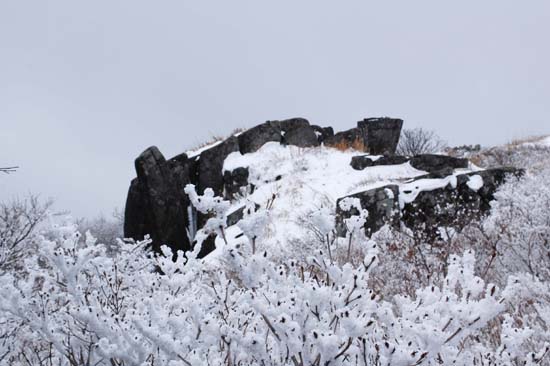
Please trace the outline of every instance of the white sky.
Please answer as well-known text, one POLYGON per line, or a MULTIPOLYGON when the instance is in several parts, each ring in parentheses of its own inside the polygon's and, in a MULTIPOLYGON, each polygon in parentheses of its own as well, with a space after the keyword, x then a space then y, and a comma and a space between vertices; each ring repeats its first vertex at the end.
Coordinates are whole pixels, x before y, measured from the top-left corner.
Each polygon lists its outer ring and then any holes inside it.
POLYGON ((317 0, 239 1, 43 1, 1 0, 0 5, 0 166, 21 165, 18 173, 0 176, 0 200, 31 192, 56 199, 57 208, 71 210, 75 216, 110 214, 114 207, 123 208, 129 181, 134 176, 133 159, 149 145, 157 145, 168 158, 214 135, 225 135, 237 127, 248 127, 269 119, 304 116, 314 123, 347 129, 366 116, 388 116, 404 118, 406 126, 434 129, 451 144, 495 144, 526 135, 550 133, 550 2, 546 0, 514 1, 501 0, 425 1, 333 1, 317 0))

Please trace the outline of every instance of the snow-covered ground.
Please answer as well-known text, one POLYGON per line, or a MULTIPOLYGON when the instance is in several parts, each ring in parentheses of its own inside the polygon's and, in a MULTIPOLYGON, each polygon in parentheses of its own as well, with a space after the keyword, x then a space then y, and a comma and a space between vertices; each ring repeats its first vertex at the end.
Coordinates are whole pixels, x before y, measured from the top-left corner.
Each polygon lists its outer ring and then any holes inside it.
MULTIPOLYGON (((479 170, 473 165, 468 169, 456 169, 455 175, 440 179, 420 179, 410 183, 410 179, 427 173, 414 168, 409 163, 368 167, 363 170, 355 170, 350 165, 352 157, 366 154, 355 150, 342 151, 327 147, 301 148, 294 146, 284 146, 278 143, 273 142, 266 144, 256 152, 247 154, 236 152, 229 155, 224 164, 224 171, 231 171, 239 167, 247 167, 249 171, 249 183, 255 186, 254 192, 249 194, 245 192, 240 198, 233 201, 230 211, 235 211, 250 201, 262 207, 270 206, 271 223, 269 227, 269 234, 263 244, 283 255, 288 255, 290 251, 307 246, 308 232, 303 227, 316 218, 318 211, 335 213, 337 199, 353 194, 391 184, 398 184, 401 188, 400 198, 404 203, 413 201, 420 192, 441 188, 456 181, 456 175, 479 170)), ((228 228, 227 236, 228 240, 243 240, 239 229, 235 226, 228 228)), ((380 156, 369 156, 375 161, 380 156)), ((218 238, 218 247, 222 244, 218 238)), ((477 180, 475 184, 483 184, 477 180)))
MULTIPOLYGON (((390 183, 400 185, 400 198, 413 199, 418 192, 455 184, 457 174, 480 170, 472 165, 442 179, 409 179, 424 174, 407 164, 371 167, 358 172, 350 167, 351 158, 362 153, 350 151, 344 152, 323 147, 307 149, 268 144, 255 153, 243 155, 236 153, 227 158, 225 169, 247 166, 256 190, 228 203, 209 190, 199 197, 191 184, 185 188, 195 208, 212 216, 206 225, 210 231, 229 237, 228 245, 220 243, 214 255, 201 259, 196 257, 198 250, 178 256, 174 263, 169 247, 163 247, 164 255, 151 255, 147 242, 117 242, 116 256, 109 256, 88 232, 83 239, 72 221, 47 226, 34 232, 17 247, 0 245, 0 365, 155 365, 164 366, 215 365, 370 365, 393 366, 426 365, 550 365, 550 266, 548 252, 550 233, 550 149, 514 147, 513 156, 520 154, 527 172, 522 180, 509 180, 496 193, 490 214, 479 223, 459 232, 446 232, 442 240, 422 243, 407 232, 383 230, 368 239, 357 230, 349 230, 347 238, 311 237, 312 229, 322 234, 331 229, 337 198, 390 183), (255 204, 270 208, 246 215, 237 225, 223 230, 223 221, 228 210, 255 204)), ((26 226, 18 224, 22 216, 14 209, 8 226, 0 222, 1 237, 17 239, 26 226)), ((482 176, 473 174, 467 184, 474 191, 483 186, 482 176)))

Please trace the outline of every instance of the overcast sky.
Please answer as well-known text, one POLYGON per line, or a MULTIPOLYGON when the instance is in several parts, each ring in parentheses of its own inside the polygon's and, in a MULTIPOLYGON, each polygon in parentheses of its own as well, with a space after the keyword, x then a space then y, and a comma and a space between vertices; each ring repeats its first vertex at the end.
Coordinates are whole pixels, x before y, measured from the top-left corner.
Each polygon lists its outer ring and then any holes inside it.
POLYGON ((129 182, 134 175, 133 160, 144 148, 156 144, 168 158, 214 135, 226 135, 237 127, 248 127, 269 119, 303 116, 315 123, 346 130, 366 116, 389 116, 403 118, 406 126, 434 129, 451 144, 496 144, 527 135, 550 133, 550 1, 463 0, 459 1, 325 1, 319 0, 233 1, 41 1, 1 0, 0 11, 0 166, 20 165, 18 173, 0 176, 0 200, 31 192, 56 199, 58 209, 71 210, 75 216, 94 216, 100 213, 110 214, 115 207, 123 208, 129 182))

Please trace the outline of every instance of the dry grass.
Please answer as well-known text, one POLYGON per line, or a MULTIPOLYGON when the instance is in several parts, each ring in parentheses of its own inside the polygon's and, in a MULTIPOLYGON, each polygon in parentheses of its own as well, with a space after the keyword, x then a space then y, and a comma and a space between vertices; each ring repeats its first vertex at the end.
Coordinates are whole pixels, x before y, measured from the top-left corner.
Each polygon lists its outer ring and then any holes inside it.
POLYGON ((357 137, 354 141, 350 141, 343 139, 340 140, 334 144, 332 144, 326 145, 332 148, 334 148, 340 151, 347 151, 351 149, 354 150, 363 152, 367 152, 368 148, 361 137, 357 137))
POLYGON ((544 136, 530 136, 513 140, 504 146, 511 148, 515 148, 523 144, 530 143, 535 143, 540 141, 549 136, 548 135, 544 136))
POLYGON ((479 167, 482 167, 483 165, 483 157, 478 154, 479 155, 475 155, 468 157, 468 160, 475 165, 479 167))
POLYGON ((206 141, 195 145, 191 148, 187 150, 191 151, 195 151, 203 148, 213 144, 217 142, 225 139, 225 137, 216 135, 213 135, 206 141))
POLYGON ((208 146, 212 145, 220 141, 222 141, 226 139, 231 136, 234 136, 243 132, 247 130, 246 128, 235 128, 228 136, 214 135, 213 135, 206 141, 195 145, 191 148, 186 150, 191 151, 196 151, 208 146))

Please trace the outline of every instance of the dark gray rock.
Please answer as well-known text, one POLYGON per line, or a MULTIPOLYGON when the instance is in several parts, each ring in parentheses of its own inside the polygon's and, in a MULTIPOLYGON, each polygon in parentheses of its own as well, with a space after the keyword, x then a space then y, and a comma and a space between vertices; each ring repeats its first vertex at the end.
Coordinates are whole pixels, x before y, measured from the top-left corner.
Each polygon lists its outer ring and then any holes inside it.
POLYGON ((149 213, 148 210, 146 196, 137 178, 136 178, 131 181, 126 201, 124 217, 124 236, 127 238, 134 238, 138 240, 142 239, 144 235, 150 232, 148 223, 152 221, 151 218, 145 217, 149 213))
MULTIPOLYGON (((366 234, 370 235, 380 229, 384 224, 389 223, 397 227, 400 221, 414 232, 415 236, 428 240, 439 238, 439 227, 450 227, 460 230, 466 225, 488 213, 491 207, 490 202, 494 199, 494 195, 500 185, 504 183, 507 178, 522 176, 524 172, 520 169, 510 168, 496 168, 466 174, 458 175, 456 188, 449 184, 445 187, 428 191, 421 191, 414 201, 406 204, 402 210, 399 209, 399 188, 395 185, 386 186, 348 196, 360 199, 362 208, 368 210, 369 214, 365 228, 366 234), (477 191, 470 188, 469 183, 471 176, 480 175, 483 180, 483 186, 477 191), (387 194, 390 189, 392 194, 387 194)), ((342 198, 337 201, 337 232, 341 237, 346 235, 344 219, 359 213, 354 209, 348 212, 343 212, 339 205, 342 198)), ((421 179, 435 178, 431 175, 421 179)))
POLYGON ((423 179, 439 179, 447 177, 453 174, 454 173, 454 169, 450 167, 446 168, 445 168, 438 170, 434 170, 433 172, 423 175, 415 177, 410 180, 410 182, 423 179))
MULTIPOLYGON (((201 248, 198 254, 198 258, 202 258, 209 254, 216 249, 215 243, 217 236, 216 234, 211 234, 204 240, 201 246, 201 248)), ((195 247, 196 243, 196 242, 192 243, 195 247)))
POLYGON ((225 191, 225 195, 226 199, 233 199, 236 195, 240 193, 243 187, 247 187, 248 185, 249 170, 245 167, 239 167, 232 171, 225 171, 223 176, 225 191))
POLYGON ((281 131, 286 132, 292 129, 302 127, 307 127, 311 126, 307 119, 298 117, 284 120, 269 121, 274 124, 278 126, 281 131))
POLYGON ((261 148, 267 142, 282 142, 281 127, 281 121, 269 121, 245 131, 238 136, 238 142, 241 154, 244 154, 254 152, 261 148))
MULTIPOLYGON (((399 187, 396 185, 389 185, 384 187, 373 189, 348 196, 346 197, 359 198, 362 208, 368 210, 368 216, 365 225, 365 233, 370 236, 381 228, 386 224, 397 225, 399 221, 399 203, 398 199, 399 193, 399 187)), ((340 207, 340 203, 345 197, 337 200, 337 210, 336 215, 337 231, 340 236, 346 236, 346 228, 343 220, 359 213, 355 208, 349 211, 343 211, 340 207)))
MULTIPOLYGON (((244 211, 246 208, 246 206, 241 206, 243 207, 240 207, 234 211, 228 214, 227 219, 227 227, 232 226, 238 223, 244 216, 244 211)), ((257 211, 260 207, 260 205, 256 204, 255 203, 255 208, 257 211)))
POLYGON ((313 128, 316 133, 318 142, 319 144, 323 143, 326 139, 331 137, 334 136, 334 131, 332 127, 322 127, 315 125, 310 126, 313 128))
POLYGON ((413 230, 417 236, 423 236, 428 239, 434 239, 439 237, 438 227, 452 227, 459 230, 474 220, 478 220, 484 215, 488 213, 491 207, 490 202, 494 200, 494 194, 498 188, 509 177, 519 177, 523 174, 522 170, 511 168, 497 168, 483 171, 457 175, 457 185, 454 189, 450 184, 446 187, 433 190, 420 192, 415 201, 406 204, 401 214, 401 219, 406 226, 413 230), (477 191, 471 189, 468 184, 471 177, 477 175, 482 176, 483 186, 477 191))
POLYGON ((374 161, 370 158, 364 155, 362 156, 353 156, 350 164, 353 169, 358 170, 362 170, 368 167, 372 167, 374 165, 374 161))
POLYGON ((442 170, 448 168, 456 169, 461 168, 468 168, 469 163, 467 159, 457 158, 445 155, 427 154, 418 155, 411 158, 410 163, 413 167, 417 169, 426 171, 430 173, 442 170))
POLYGON ((224 184, 223 171, 223 165, 225 160, 230 153, 239 151, 239 140, 234 135, 221 143, 201 153, 198 163, 198 191, 202 194, 206 188, 212 188, 216 196, 221 196, 223 193, 224 184))
POLYGON ((188 180, 183 176, 186 169, 187 160, 186 156, 180 156, 175 160, 168 163, 158 149, 153 146, 144 151, 135 161, 135 166, 138 177, 132 181, 129 191, 125 212, 125 223, 124 228, 125 236, 140 240, 148 233, 151 237, 153 250, 160 252, 160 246, 165 244, 171 247, 175 253, 178 250, 188 251, 190 246, 186 231, 188 202, 182 191, 184 186, 188 180))
POLYGON ((366 147, 366 151, 374 155, 391 155, 395 154, 399 139, 403 123, 403 120, 384 117, 382 118, 368 118, 358 122, 358 127, 361 132, 366 147))
POLYGON ((355 170, 362 170, 367 167, 385 165, 398 165, 403 164, 409 161, 409 158, 404 156, 384 156, 374 160, 365 155, 361 156, 356 156, 352 157, 352 160, 350 164, 355 170))
POLYGON ((307 125, 308 126, 300 126, 288 129, 284 135, 283 140, 285 144, 294 146, 303 147, 313 147, 319 145, 318 137, 314 130, 311 126, 307 125))
POLYGON ((480 208, 485 212, 490 210, 490 202, 494 200, 494 194, 500 185, 501 185, 508 179, 520 178, 525 174, 525 170, 512 167, 499 167, 473 173, 469 173, 468 176, 478 175, 482 177, 483 181, 483 185, 478 192, 481 197, 480 208))

